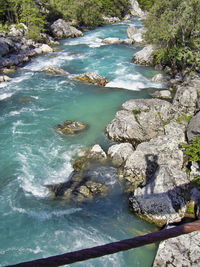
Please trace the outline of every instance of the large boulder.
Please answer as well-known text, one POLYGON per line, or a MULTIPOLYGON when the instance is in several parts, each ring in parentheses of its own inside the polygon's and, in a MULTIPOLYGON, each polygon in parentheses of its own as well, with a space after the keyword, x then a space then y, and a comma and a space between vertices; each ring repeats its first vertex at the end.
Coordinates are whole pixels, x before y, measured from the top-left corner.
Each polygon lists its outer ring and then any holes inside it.
POLYGON ((129 143, 123 143, 119 144, 113 145, 108 149, 108 156, 111 160, 112 164, 117 167, 119 167, 125 163, 129 156, 133 153, 134 149, 132 145, 129 143))
POLYGON ((2 75, 1 77, 0 75, 0 82, 6 82, 11 80, 11 78, 6 75, 2 75))
POLYGON ((109 24, 116 23, 120 22, 120 19, 118 17, 114 17, 108 16, 103 15, 102 17, 104 21, 105 24, 109 24))
POLYGON ((172 99, 172 95, 170 90, 158 90, 154 92, 155 93, 150 94, 153 98, 168 99, 172 99))
POLYGON ((108 37, 110 38, 106 38, 102 40, 102 43, 107 44, 112 44, 110 45, 115 44, 119 44, 123 43, 123 40, 119 39, 120 38, 108 37))
POLYGON ((95 73, 89 72, 87 73, 79 74, 74 76, 74 78, 83 82, 90 83, 101 86, 105 86, 108 82, 108 80, 104 77, 97 74, 95 73))
MULTIPOLYGON (((130 206, 134 213, 140 217, 152 223, 154 223, 158 226, 162 226, 166 224, 171 222, 180 221, 184 217, 186 210, 186 199, 185 195, 187 194, 189 183, 186 173, 179 169, 168 164, 161 164, 157 168, 157 170, 151 180, 142 188, 138 187, 130 198, 130 206)), ((165 163, 168 163, 166 158, 165 163)))
POLYGON ((135 145, 142 142, 147 141, 161 134, 164 134, 164 126, 174 117, 174 112, 170 103, 166 101, 157 99, 137 99, 133 100, 129 100, 122 105, 122 110, 118 111, 115 116, 111 123, 107 125, 106 129, 106 133, 109 138, 114 141, 119 142, 129 142, 135 145))
POLYGON ((175 115, 178 121, 182 120, 182 123, 188 124, 188 118, 193 116, 196 110, 196 108, 198 104, 198 93, 197 89, 192 86, 183 85, 179 85, 173 100, 173 106, 175 111, 175 115))
POLYGON ((179 139, 174 136, 167 136, 163 135, 152 139, 148 142, 144 142, 138 145, 136 150, 132 153, 130 155, 127 159, 124 165, 120 170, 119 175, 121 179, 125 179, 128 183, 129 187, 129 191, 135 189, 139 185, 145 185, 150 180, 154 177, 155 173, 159 166, 166 165, 170 168, 175 168, 181 171, 183 164, 183 153, 179 147, 179 139))
POLYGON ((70 38, 83 36, 83 33, 75 28, 76 27, 70 26, 70 24, 61 19, 57 19, 50 27, 51 31, 54 37, 59 40, 65 38, 70 38))
POLYGON ((200 112, 198 112, 190 121, 187 127, 187 135, 188 141, 192 141, 193 138, 199 136, 200 138, 200 112))
POLYGON ((87 128, 87 124, 85 123, 72 120, 68 120, 66 121, 62 124, 57 125, 56 129, 60 132, 66 135, 76 134, 81 132, 85 130, 87 128))
POLYGON ((142 38, 142 34, 145 32, 144 28, 137 28, 133 25, 130 25, 127 30, 127 32, 129 39, 131 39, 133 43, 138 42, 136 43, 140 43, 144 41, 143 36, 142 38))
POLYGON ((159 247, 153 265, 153 267, 160 267, 175 266, 177 267, 188 266, 198 267, 200 262, 200 241, 199 243, 200 237, 200 232, 192 232, 194 233, 187 234, 177 237, 173 238, 163 241, 159 244, 159 247))
POLYGON ((28 30, 27 26, 25 24, 21 23, 17 24, 19 25, 13 24, 11 25, 8 33, 8 36, 25 36, 28 30))
POLYGON ((143 12, 139 6, 138 1, 136 0, 130 0, 130 4, 131 6, 130 11, 132 16, 136 16, 143 17, 145 16, 145 12, 143 12))
POLYGON ((153 53, 154 49, 152 45, 148 45, 146 46, 141 50, 133 55, 132 59, 133 63, 147 66, 153 66, 154 64, 154 60, 153 53))

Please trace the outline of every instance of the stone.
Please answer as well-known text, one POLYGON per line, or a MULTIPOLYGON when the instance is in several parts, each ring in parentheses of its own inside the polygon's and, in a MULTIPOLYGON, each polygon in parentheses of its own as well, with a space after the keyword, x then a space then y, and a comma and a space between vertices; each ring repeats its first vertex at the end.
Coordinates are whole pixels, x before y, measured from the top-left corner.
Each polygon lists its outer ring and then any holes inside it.
POLYGON ((41 37, 40 42, 46 44, 47 44, 51 46, 54 45, 58 45, 59 43, 59 42, 54 40, 51 36, 45 33, 40 33, 40 39, 41 37))
POLYGON ((73 165, 73 167, 75 171, 79 171, 87 168, 92 163, 96 162, 103 163, 107 160, 107 156, 106 154, 100 146, 100 145, 97 144, 93 146, 83 150, 79 152, 78 157, 75 161, 73 165))
POLYGON ((59 19, 55 21, 50 27, 53 37, 59 40, 65 38, 71 38, 83 36, 83 33, 75 28, 76 27, 70 26, 70 24, 61 19, 59 19))
POLYGON ((8 35, 9 36, 13 37, 14 36, 25 36, 28 30, 27 26, 25 24, 21 23, 20 23, 17 25, 13 24, 11 25, 9 30, 8 35))
POLYGON ((117 167, 119 167, 125 163, 128 157, 132 154, 134 150, 133 146, 129 143, 120 143, 122 144, 117 144, 110 147, 109 146, 108 152, 108 156, 111 160, 112 164, 117 167))
POLYGON ((129 39, 131 39, 133 43, 140 43, 144 41, 143 36, 142 38, 142 34, 145 32, 144 28, 137 28, 133 25, 130 25, 127 30, 127 32, 129 39))
POLYGON ((6 38, 1 37, 0 40, 0 56, 4 56, 9 53, 9 43, 8 43, 6 38))
POLYGON ((155 173, 159 166, 167 164, 167 167, 177 169, 179 172, 183 166, 183 153, 179 146, 180 141, 174 136, 167 136, 163 135, 152 139, 148 142, 144 142, 138 145, 136 149, 127 159, 124 165, 120 170, 120 178, 128 181, 130 185, 129 191, 134 189, 138 187, 138 185, 145 185, 150 180, 154 177, 155 173))
POLYGON ((69 75, 71 74, 67 72, 62 69, 56 67, 52 67, 50 66, 44 69, 43 70, 43 71, 51 74, 60 75, 69 75))
POLYGON ((122 110, 117 112, 114 119, 107 126, 105 131, 108 137, 112 140, 116 142, 129 142, 135 146, 140 143, 148 140, 164 133, 164 125, 170 121, 174 117, 174 112, 170 103, 166 101, 157 99, 136 99, 125 102, 122 106, 122 110))
POLYGON ((139 6, 138 1, 136 0, 130 0, 130 4, 131 6, 130 11, 132 16, 136 16, 143 17, 145 16, 145 12, 143 12, 139 6))
POLYGON ((186 117, 193 116, 196 110, 196 109, 198 102, 198 95, 197 91, 194 87, 185 85, 180 85, 177 90, 172 103, 174 108, 176 112, 175 113, 176 118, 180 121, 182 118, 182 123, 188 124, 188 121, 186 117))
POLYGON ((176 140, 180 142, 181 144, 181 142, 185 142, 185 127, 181 124, 171 121, 173 122, 170 122, 164 126, 164 129, 165 135, 171 136, 175 138, 176 138, 176 140))
POLYGON ((166 82, 167 82, 167 80, 166 76, 163 76, 165 75, 158 73, 160 74, 156 74, 152 79, 153 82, 163 82, 161 83, 166 82))
POLYGON ((172 99, 172 95, 170 91, 168 90, 158 90, 154 92, 155 93, 150 94, 153 98, 168 99, 172 99))
POLYGON ((122 40, 118 38, 111 37, 109 38, 104 39, 103 38, 102 43, 107 44, 112 44, 110 45, 115 44, 119 44, 123 43, 123 40, 122 40))
MULTIPOLYGON (((186 204, 185 195, 188 191, 189 181, 185 172, 175 167, 173 167, 168 164, 159 164, 155 173, 151 180, 142 188, 138 187, 133 194, 129 199, 131 208, 135 214, 144 219, 161 227, 168 223, 179 222, 185 216, 186 208, 186 204)), ((168 163, 167 159, 165 162, 168 163)))
POLYGON ((87 73, 79 74, 74 76, 74 78, 83 82, 90 83, 101 86, 105 86, 108 82, 108 80, 104 77, 97 74, 95 73, 89 72, 87 73))
POLYGON ((87 124, 85 123, 72 120, 68 120, 66 121, 62 124, 57 125, 56 129, 60 132, 66 135, 76 134, 81 132, 87 128, 87 124))
POLYGON ((198 112, 190 121, 187 127, 187 137, 189 142, 192 141, 193 138, 199 136, 200 138, 200 112, 198 112))
POLYGON ((6 82, 11 80, 11 78, 5 75, 1 75, 3 76, 0 76, 0 82, 6 82))
POLYGON ((120 19, 118 17, 114 17, 108 16, 103 15, 102 17, 104 21, 104 23, 109 24, 116 23, 120 22, 120 19))
POLYGON ((154 59, 152 54, 153 54, 154 49, 152 45, 148 45, 146 46, 141 50, 133 55, 132 59, 133 63, 147 66, 153 66, 154 64, 154 59))
POLYGON ((200 253, 199 255, 200 247, 200 232, 193 232, 193 233, 182 235, 178 237, 172 238, 161 242, 159 245, 156 257, 152 266, 155 267, 161 267, 174 266, 178 267, 187 266, 198 267, 200 262, 200 253))

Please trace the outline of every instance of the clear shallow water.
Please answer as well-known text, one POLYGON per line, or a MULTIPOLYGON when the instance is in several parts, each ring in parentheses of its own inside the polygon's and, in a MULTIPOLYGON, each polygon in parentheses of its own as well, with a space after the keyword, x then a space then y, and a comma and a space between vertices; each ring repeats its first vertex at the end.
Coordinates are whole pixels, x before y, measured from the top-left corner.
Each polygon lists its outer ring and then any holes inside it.
MULTIPOLYGON (((52 200, 45 185, 66 181, 73 169, 72 165, 75 155, 81 148, 98 143, 106 150, 111 143, 104 134, 105 127, 112 119, 122 103, 131 98, 144 98, 149 97, 147 87, 161 87, 162 84, 153 83, 148 79, 157 73, 151 68, 138 66, 131 63, 132 54, 139 50, 139 47, 124 45, 105 45, 101 43, 102 38, 112 37, 127 38, 126 31, 129 23, 109 25, 85 33, 84 37, 62 41, 56 52, 38 57, 14 74, 13 80, 9 83, 2 83, 0 90, 0 168, 1 172, 0 181, 0 265, 13 264, 19 262, 58 254, 79 249, 98 245, 147 233, 157 229, 129 213, 127 197, 123 193, 116 177, 116 170, 110 167, 99 169, 100 175, 111 188, 109 196, 105 198, 98 198, 92 202, 74 204, 67 204, 62 201, 52 200), (58 75, 50 75, 40 71, 47 66, 54 66, 62 68, 71 73, 95 72, 108 78, 109 82, 105 88, 81 83, 58 75), (79 120, 89 124, 89 129, 80 135, 72 136, 63 136, 55 130, 56 125, 68 119, 79 120)), ((121 267, 130 266, 150 267, 157 248, 153 245, 81 263, 74 264, 73 266, 117 266, 121 267)), ((134 20, 133 23, 140 27, 140 22, 134 20)))

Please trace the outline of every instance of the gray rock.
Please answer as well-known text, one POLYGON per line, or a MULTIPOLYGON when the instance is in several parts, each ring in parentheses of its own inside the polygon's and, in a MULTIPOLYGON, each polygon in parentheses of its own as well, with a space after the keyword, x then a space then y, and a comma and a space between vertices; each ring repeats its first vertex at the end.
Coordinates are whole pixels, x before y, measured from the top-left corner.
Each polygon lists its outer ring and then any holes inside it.
POLYGON ((68 38, 78 37, 83 36, 83 33, 75 28, 76 27, 70 26, 70 24, 61 19, 57 19, 50 27, 50 28, 54 37, 59 40, 59 39, 68 38))
POLYGON ((182 123, 188 124, 188 121, 186 117, 191 116, 193 116, 196 110, 197 105, 198 101, 198 95, 197 91, 194 87, 186 86, 182 85, 184 86, 178 86, 178 88, 174 97, 173 102, 173 106, 175 110, 175 117, 180 121, 182 118, 182 123))
POLYGON ((162 74, 156 74, 152 79, 153 82, 167 82, 167 78, 162 74))
POLYGON ((200 177, 200 167, 198 162, 192 162, 190 175, 190 179, 191 181, 196 178, 200 177))
POLYGON ((104 23, 109 24, 116 23, 120 22, 120 19, 118 17, 104 16, 106 15, 102 16, 102 17, 104 21, 104 23))
MULTIPOLYGON (((160 165, 151 180, 147 183, 145 187, 141 188, 138 187, 130 198, 130 204, 132 209, 134 213, 150 222, 154 223, 158 226, 162 226, 166 224, 171 222, 180 221, 184 217, 186 210, 185 196, 184 196, 188 189, 188 184, 189 182, 187 176, 183 171, 169 165, 160 165)), ((165 163, 168 163, 167 159, 165 163)))
POLYGON ((142 38, 142 34, 145 32, 144 28, 139 28, 141 29, 136 28, 134 25, 130 25, 127 30, 127 32, 129 39, 131 39, 133 43, 136 42, 140 43, 144 41, 143 36, 142 38))
POLYGON ((126 180, 130 182, 130 190, 135 188, 139 185, 145 185, 149 180, 153 178, 158 167, 162 165, 166 165, 170 168, 176 169, 180 171, 183 165, 183 152, 179 148, 179 139, 173 136, 158 136, 157 138, 153 138, 148 142, 144 142, 138 145, 137 148, 127 159, 124 166, 120 169, 120 178, 126 180))
POLYGON ((60 75, 69 75, 71 74, 67 72, 62 69, 55 67, 49 67, 51 66, 48 67, 44 69, 43 70, 43 71, 51 74, 60 75))
POLYGON ((158 90, 154 92, 155 93, 150 94, 153 98, 168 99, 172 99, 172 95, 170 91, 168 90, 158 90))
POLYGON ((101 147, 97 144, 93 146, 83 150, 79 152, 78 156, 73 165, 74 170, 76 171, 80 171, 87 168, 94 162, 103 163, 107 160, 107 156, 106 154, 101 147))
POLYGON ((166 135, 168 135, 173 137, 181 143, 181 142, 185 142, 185 127, 183 125, 176 122, 171 122, 167 124, 166 124, 164 128, 165 134, 166 135))
POLYGON ((4 56, 9 53, 9 43, 7 38, 5 38, 1 37, 0 40, 0 56, 4 56))
POLYGON ((105 86, 108 82, 108 81, 105 77, 101 76, 96 73, 95 73, 90 72, 86 73, 75 75, 72 77, 83 82, 91 83, 97 85, 101 86, 105 86))
POLYGON ((134 100, 130 100, 126 102, 122 105, 123 110, 117 112, 114 119, 107 125, 106 129, 106 133, 109 138, 114 141, 119 142, 129 142, 135 145, 142 142, 147 141, 159 135, 164 133, 164 125, 174 117, 172 106, 169 102, 163 100, 155 99, 136 99, 134 100))
POLYGON ((39 41, 42 43, 50 45, 57 45, 60 43, 58 41, 54 41, 54 39, 49 35, 45 33, 40 33, 41 40, 39 41))
POLYGON ((136 16, 143 17, 145 16, 145 12, 143 12, 139 6, 138 2, 136 1, 138 0, 130 0, 130 4, 131 6, 130 11, 132 16, 136 16))
POLYGON ((188 141, 192 141, 193 138, 197 136, 200 136, 200 112, 198 112, 190 121, 187 127, 187 135, 188 141))
POLYGON ((134 54, 132 59, 133 63, 147 66, 153 66, 154 64, 154 59, 152 54, 154 50, 153 46, 152 45, 148 45, 146 46, 140 51, 134 54))
POLYGON ((17 24, 19 25, 12 24, 14 25, 11 25, 8 33, 8 36, 25 36, 28 30, 27 26, 25 24, 21 23, 17 24))
POLYGON ((198 267, 200 262, 200 241, 199 243, 200 237, 200 232, 195 232, 188 234, 162 241, 159 246, 158 251, 153 264, 153 267, 166 267, 171 266, 181 267, 185 266, 190 267, 198 267))
POLYGON ((133 146, 129 143, 120 143, 122 144, 118 144, 111 146, 108 150, 108 156, 109 156, 111 160, 113 165, 117 167, 119 167, 125 163, 128 157, 132 154, 134 150, 133 146))
POLYGON ((123 43, 123 40, 122 40, 118 38, 111 37, 109 38, 104 39, 103 38, 102 43, 109 44, 118 44, 123 43))

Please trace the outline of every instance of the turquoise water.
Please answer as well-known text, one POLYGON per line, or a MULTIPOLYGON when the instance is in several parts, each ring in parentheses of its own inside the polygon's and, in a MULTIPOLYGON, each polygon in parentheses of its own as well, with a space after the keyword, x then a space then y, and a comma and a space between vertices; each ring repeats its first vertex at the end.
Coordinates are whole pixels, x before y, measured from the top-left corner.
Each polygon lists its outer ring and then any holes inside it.
MULTIPOLYGON (((163 86, 148 80, 157 73, 151 68, 138 66, 131 62, 132 55, 141 48, 136 46, 120 45, 105 45, 101 43, 102 38, 113 37, 127 38, 126 31, 129 23, 107 25, 85 33, 84 37, 73 39, 63 40, 57 48, 56 52, 40 56, 36 58, 14 74, 11 82, 0 84, 0 159, 0 234, 1 238, 0 247, 0 266, 63 253, 132 237, 154 231, 155 227, 140 220, 129 212, 127 196, 123 194, 121 186, 118 182, 115 168, 109 166, 95 170, 110 188, 110 195, 105 198, 98 198, 91 202, 67 204, 62 201, 51 199, 50 194, 45 185, 67 181, 71 172, 73 171, 72 164, 77 152, 84 147, 98 143, 106 150, 111 143, 104 134, 105 127, 112 119, 122 103, 131 98, 145 98, 149 97, 147 88, 163 86), (62 68, 71 73, 95 72, 108 78, 109 82, 105 88, 86 84, 58 75, 51 75, 40 71, 47 66, 54 66, 62 68), (81 134, 74 136, 64 136, 56 131, 56 125, 68 119, 83 121, 89 124, 88 130, 81 134)), ((152 245, 133 250, 75 264, 72 266, 117 266, 121 267, 130 266, 151 266, 156 250, 156 246, 152 245)), ((140 21, 131 21, 140 28, 140 21)))

